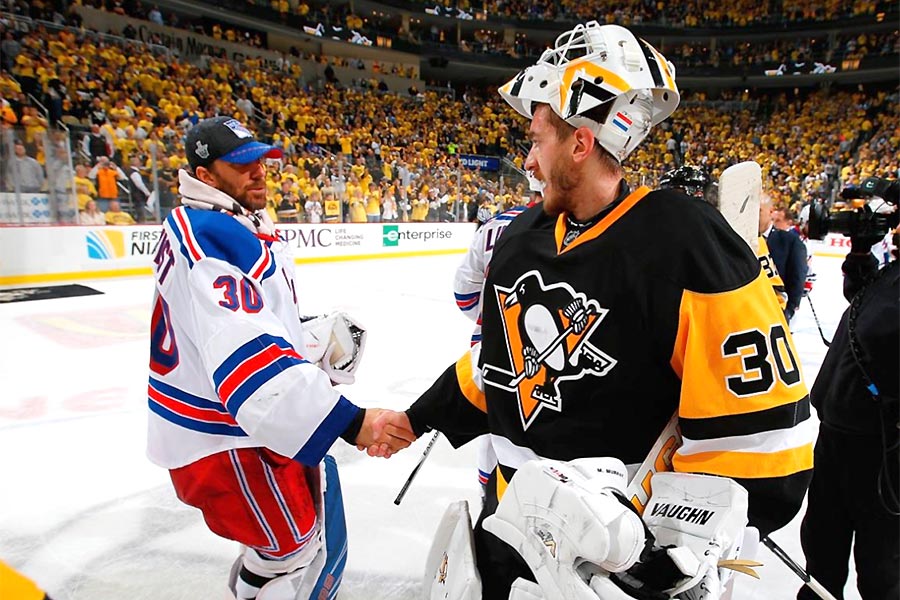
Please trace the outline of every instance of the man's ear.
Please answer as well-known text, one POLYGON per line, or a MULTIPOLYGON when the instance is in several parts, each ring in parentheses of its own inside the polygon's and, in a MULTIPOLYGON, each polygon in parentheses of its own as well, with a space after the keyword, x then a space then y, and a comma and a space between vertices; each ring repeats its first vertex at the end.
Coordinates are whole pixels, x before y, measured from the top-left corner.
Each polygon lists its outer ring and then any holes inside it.
POLYGON ((217 180, 211 170, 207 167, 202 166, 198 166, 194 171, 195 177, 202 182, 213 187, 216 187, 217 180))
POLYGON ((572 151, 572 158, 577 163, 586 160, 593 152, 597 143, 593 132, 587 127, 582 126, 575 129, 573 133, 573 139, 574 143, 572 151))

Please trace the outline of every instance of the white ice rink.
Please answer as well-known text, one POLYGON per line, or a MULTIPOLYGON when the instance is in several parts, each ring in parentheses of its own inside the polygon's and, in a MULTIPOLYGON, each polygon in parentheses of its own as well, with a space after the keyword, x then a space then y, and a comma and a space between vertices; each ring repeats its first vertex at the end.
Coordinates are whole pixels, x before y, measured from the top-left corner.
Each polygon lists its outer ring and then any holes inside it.
MULTIPOLYGON (((166 472, 145 459, 145 429, 149 312, 153 282, 148 278, 82 282, 106 293, 99 296, 0 304, 0 557, 37 581, 56 600, 218 600, 225 597, 225 580, 238 546, 207 531, 198 512, 177 502, 166 472)), ((303 310, 312 314, 339 307, 358 317, 370 330, 365 359, 347 396, 360 405, 404 408, 467 348, 471 324, 455 307, 451 289, 452 275, 462 255, 297 266, 303 310)), ((349 557, 340 599, 405 600, 419 597, 423 564, 433 531, 447 503, 464 498, 477 508, 479 500, 473 448, 455 451, 441 438, 399 508, 392 502, 428 441, 424 439, 390 460, 371 459, 339 440, 332 451, 339 463, 348 518, 349 557)), ((845 306, 840 287, 840 259, 816 257, 814 266, 819 278, 811 297, 829 340, 845 306)), ((762 581, 741 589, 741 600, 793 598, 801 582, 764 548, 760 552, 762 581)), ((807 384, 811 385, 826 351, 806 300, 793 326, 807 384)), ((802 564, 797 520, 772 537, 802 564)))

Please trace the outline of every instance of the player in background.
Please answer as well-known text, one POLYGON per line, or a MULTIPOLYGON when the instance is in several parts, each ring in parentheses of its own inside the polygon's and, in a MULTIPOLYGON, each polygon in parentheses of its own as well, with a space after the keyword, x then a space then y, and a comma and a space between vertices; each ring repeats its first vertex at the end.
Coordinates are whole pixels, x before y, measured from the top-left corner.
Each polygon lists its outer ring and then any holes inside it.
POLYGON ((775 269, 782 279, 787 298, 786 305, 782 308, 785 318, 789 324, 798 309, 805 294, 805 289, 807 278, 807 250, 798 233, 794 231, 782 230, 775 227, 773 222, 771 198, 767 194, 763 193, 760 204, 760 219, 759 223, 760 253, 763 247, 768 250, 768 254, 775 269))
MULTIPOLYGON (((528 208, 540 202, 543 185, 530 172, 526 172, 531 197, 527 205, 516 206, 490 219, 476 230, 472 243, 455 274, 454 281, 454 295, 458 308, 475 323, 471 339, 471 355, 473 371, 477 371, 481 337, 481 311, 483 284, 494 248, 502 232, 514 218, 528 208)), ((477 457, 478 478, 483 494, 490 474, 497 465, 497 460, 491 444, 489 436, 482 436, 477 441, 478 446, 477 457)))
POLYGON ((454 295, 457 306, 469 319, 475 322, 476 326, 471 339, 471 345, 475 346, 481 339, 481 299, 484 280, 494 248, 502 232, 513 219, 528 208, 541 201, 542 185, 530 172, 526 172, 531 196, 527 205, 515 206, 497 215, 478 227, 468 250, 454 277, 454 295))
POLYGON ((154 259, 156 284, 153 302, 148 400, 148 456, 152 462, 169 470, 178 499, 201 510, 208 527, 219 536, 239 542, 243 549, 233 567, 229 587, 237 599, 296 600, 334 598, 346 560, 346 529, 336 463, 326 452, 338 437, 388 455, 409 442, 385 437, 383 446, 373 437, 371 424, 378 411, 362 409, 343 396, 331 382, 351 383, 363 348, 365 334, 359 325, 340 314, 302 324, 298 314, 298 289, 290 246, 280 239, 266 211, 265 158, 280 158, 281 150, 256 141, 242 123, 228 116, 202 120, 185 137, 190 170, 179 170, 181 205, 166 219, 154 259))
MULTIPOLYGON (((611 552, 625 530, 599 530, 628 519, 629 509, 611 500, 603 504, 603 518, 552 525, 553 531, 523 530, 515 523, 492 516, 504 495, 542 498, 541 483, 566 482, 558 473, 533 480, 530 492, 516 482, 517 470, 543 458, 567 461, 583 457, 613 457, 630 466, 642 462, 674 412, 678 415, 684 444, 671 457, 679 481, 698 481, 692 473, 705 474, 704 482, 736 483, 749 498, 748 521, 764 536, 788 523, 799 510, 813 468, 808 396, 794 346, 771 288, 750 248, 714 208, 673 190, 627 189, 622 162, 679 103, 673 66, 657 51, 622 27, 591 22, 560 35, 538 63, 554 76, 537 75, 529 68, 499 89, 502 97, 529 120, 532 146, 524 166, 545 184, 542 203, 514 218, 495 247, 485 283, 480 371, 474 374, 468 352, 404 412, 382 412, 374 425, 410 428, 417 436, 436 428, 456 447, 489 432, 500 463, 489 478, 487 498, 474 532, 475 557, 485 600, 505 599, 525 582, 557 574, 578 579, 582 590, 600 580, 616 584, 626 598, 650 598, 684 585, 721 590, 720 572, 702 551, 687 553, 709 568, 684 568, 672 552, 629 535, 641 555, 611 566, 587 560, 575 565, 561 562, 576 557, 556 553, 558 534, 577 540, 593 529, 595 545, 611 552), (543 103, 520 98, 521 89, 534 84, 547 91, 543 103), (518 531, 526 547, 505 544, 518 531)), ((597 490, 594 501, 619 497, 597 490)))
MULTIPOLYGON (((659 183, 661 188, 667 188, 680 189, 688 195, 702 199, 719 209, 719 199, 717 187, 703 168, 689 166, 685 166, 667 172, 661 177, 659 183)), ((756 253, 761 267, 769 279, 782 311, 786 309, 788 297, 781 277, 769 252, 765 238, 760 234, 757 244, 756 253)))

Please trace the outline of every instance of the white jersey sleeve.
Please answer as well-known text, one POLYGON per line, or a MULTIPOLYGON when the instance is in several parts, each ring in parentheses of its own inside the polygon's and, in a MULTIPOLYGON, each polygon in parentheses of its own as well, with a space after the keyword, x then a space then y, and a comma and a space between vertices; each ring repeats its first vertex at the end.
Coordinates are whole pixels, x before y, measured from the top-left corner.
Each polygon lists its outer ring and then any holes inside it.
POLYGON ((178 207, 166 221, 155 259, 156 289, 152 321, 150 379, 148 391, 150 414, 148 452, 151 460, 167 468, 178 468, 213 453, 233 448, 263 446, 308 465, 316 464, 360 410, 333 388, 327 375, 303 357, 303 335, 298 317, 292 259, 288 245, 278 239, 254 234, 227 214, 178 207))
POLYGON ((458 308, 468 317, 477 324, 471 340, 473 345, 481 341, 481 309, 482 289, 494 248, 500 236, 510 221, 528 207, 517 206, 496 216, 476 230, 472 243, 456 272, 454 280, 454 295, 458 308))
POLYGON ((485 234, 487 230, 487 225, 477 228, 472 242, 462 262, 457 269, 454 278, 454 295, 458 308, 471 320, 476 321, 480 312, 480 302, 482 289, 485 276, 485 268, 487 263, 485 257, 485 234))

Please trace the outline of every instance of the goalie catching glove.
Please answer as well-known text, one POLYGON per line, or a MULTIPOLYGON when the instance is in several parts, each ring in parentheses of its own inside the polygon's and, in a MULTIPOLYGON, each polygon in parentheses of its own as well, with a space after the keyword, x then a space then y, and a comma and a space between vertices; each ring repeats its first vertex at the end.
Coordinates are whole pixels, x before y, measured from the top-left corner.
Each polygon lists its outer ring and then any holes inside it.
POLYGON ((658 600, 674 598, 685 600, 718 600, 733 569, 751 573, 736 560, 747 521, 747 491, 731 479, 680 473, 659 473, 653 477, 653 493, 642 520, 624 495, 626 477, 624 464, 616 458, 586 458, 565 463, 549 460, 530 461, 521 467, 511 481, 494 515, 484 519, 484 528, 515 548, 534 574, 537 584, 516 590, 516 597, 550 600, 658 600))
POLYGON ((301 325, 304 335, 305 351, 304 358, 308 361, 316 364, 327 373, 332 382, 339 384, 352 384, 355 380, 355 373, 363 356, 367 334, 365 328, 350 316, 342 312, 335 312, 328 315, 313 317, 301 317, 301 325))
POLYGON ((663 472, 652 476, 653 494, 643 515, 655 545, 641 556, 640 561, 627 571, 610 575, 609 583, 603 582, 604 587, 615 584, 625 595, 601 594, 601 598, 621 599, 658 600, 677 598, 684 600, 718 600, 724 592, 724 588, 734 569, 754 575, 753 570, 742 567, 738 558, 747 522, 748 495, 746 490, 734 481, 728 478, 682 473, 663 472))

